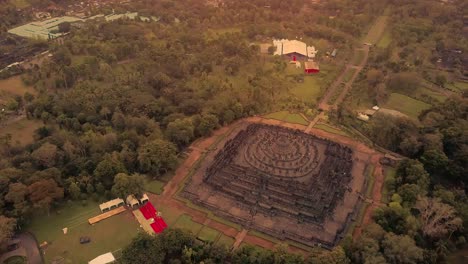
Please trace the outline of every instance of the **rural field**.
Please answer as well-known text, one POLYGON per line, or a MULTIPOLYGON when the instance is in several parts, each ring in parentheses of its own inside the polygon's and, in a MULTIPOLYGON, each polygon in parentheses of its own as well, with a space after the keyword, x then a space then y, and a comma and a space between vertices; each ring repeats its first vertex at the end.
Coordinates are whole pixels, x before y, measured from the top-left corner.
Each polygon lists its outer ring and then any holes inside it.
POLYGON ((48 215, 37 216, 26 226, 25 230, 32 232, 36 237, 39 243, 47 242, 48 244, 44 250, 44 258, 46 263, 50 263, 54 260, 61 260, 65 263, 86 263, 90 260, 104 253, 117 251, 129 244, 131 240, 141 229, 129 210, 91 226, 88 222, 89 218, 100 214, 98 203, 89 201, 84 206, 77 202, 61 206, 48 215), (91 242, 87 244, 80 244, 79 239, 83 236, 90 236, 91 242), (62 228, 68 228, 68 233, 64 234, 62 228))
POLYGON ((396 93, 392 93, 389 99, 384 106, 384 107, 396 110, 412 118, 416 119, 423 110, 430 108, 430 105, 421 101, 412 98, 405 95, 400 94, 396 93))

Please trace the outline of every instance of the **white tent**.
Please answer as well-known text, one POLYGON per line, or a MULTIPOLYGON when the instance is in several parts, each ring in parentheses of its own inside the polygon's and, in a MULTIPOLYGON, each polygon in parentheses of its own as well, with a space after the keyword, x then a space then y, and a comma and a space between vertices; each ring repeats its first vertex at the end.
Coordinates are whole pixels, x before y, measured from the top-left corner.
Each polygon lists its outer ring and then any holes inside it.
POLYGON ((99 205, 101 212, 109 211, 110 210, 118 207, 123 205, 124 203, 124 201, 122 199, 118 198, 117 199, 111 200, 107 202, 103 203, 99 205))
POLYGON ((139 201, 133 196, 135 195, 129 195, 128 197, 127 195, 126 201, 127 205, 131 207, 133 207, 139 205, 139 201))
POLYGON ((139 198, 140 203, 143 204, 149 201, 149 198, 145 192, 140 200, 139 198))
POLYGON ((88 262, 88 264, 103 264, 112 263, 116 260, 112 253, 108 252, 108 253, 103 254, 88 262))

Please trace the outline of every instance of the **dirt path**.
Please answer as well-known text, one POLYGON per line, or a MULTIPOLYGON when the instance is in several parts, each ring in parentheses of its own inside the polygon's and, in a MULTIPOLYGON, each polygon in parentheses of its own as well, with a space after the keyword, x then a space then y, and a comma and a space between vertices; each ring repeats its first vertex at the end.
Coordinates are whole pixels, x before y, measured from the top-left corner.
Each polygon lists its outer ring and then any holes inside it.
MULTIPOLYGON (((381 164, 377 160, 375 169, 374 170, 373 177, 375 177, 374 185, 372 194, 372 198, 370 200, 371 204, 367 207, 362 221, 360 225, 356 227, 353 233, 353 239, 357 239, 361 235, 364 228, 372 222, 372 215, 375 209, 384 205, 381 202, 382 195, 382 191, 384 183, 385 178, 383 172, 383 168, 381 164)), ((380 159, 380 156, 374 154, 373 159, 380 159)))

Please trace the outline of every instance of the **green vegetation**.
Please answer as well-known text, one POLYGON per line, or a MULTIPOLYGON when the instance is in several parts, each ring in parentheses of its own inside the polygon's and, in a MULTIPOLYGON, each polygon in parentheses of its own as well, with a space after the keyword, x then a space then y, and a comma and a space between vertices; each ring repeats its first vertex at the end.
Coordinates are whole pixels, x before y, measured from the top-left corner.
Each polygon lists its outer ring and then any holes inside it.
POLYGON ((195 235, 197 235, 203 226, 203 225, 196 222, 192 221, 192 217, 188 215, 184 214, 177 219, 177 220, 174 226, 174 227, 189 231, 190 232, 195 235))
POLYGON ((30 6, 30 4, 28 0, 9 0, 10 2, 11 3, 17 8, 21 9, 26 8, 30 6))
POLYGON ((422 111, 430 108, 430 105, 421 101, 412 98, 405 95, 396 93, 392 93, 389 98, 385 105, 385 107, 399 111, 411 117, 416 119, 422 111))
POLYGON ((204 226, 199 232, 197 237, 201 240, 207 242, 214 242, 220 236, 220 232, 211 228, 204 226))
POLYGON ((125 212, 122 214, 107 219, 92 226, 88 224, 88 219, 101 213, 99 210, 98 203, 90 202, 83 206, 78 203, 72 203, 62 207, 48 215, 36 216, 25 229, 34 233, 39 243, 47 241, 48 245, 44 256, 47 263, 51 263, 53 259, 61 258, 70 263, 85 263, 101 254, 118 250, 129 244, 131 240, 138 232, 139 228, 137 222, 125 212), (81 245, 78 240, 83 236, 88 236, 92 239, 90 243, 81 245), (67 234, 63 233, 62 228, 68 228, 67 234))
POLYGON ((385 167, 384 171, 385 179, 382 191, 382 202, 384 203, 388 203, 390 200, 390 195, 389 191, 390 191, 392 187, 391 185, 394 184, 396 174, 396 170, 393 168, 389 167, 385 167))
POLYGON ((363 50, 356 50, 358 51, 354 52, 353 57, 351 61, 351 64, 356 66, 360 65, 363 61, 365 57, 365 51, 363 50))
POLYGON ((372 200, 375 182, 375 178, 374 173, 375 166, 371 164, 369 165, 368 165, 365 172, 366 178, 368 181, 367 185, 366 194, 365 192, 367 198, 371 198, 372 200))
POLYGON ((26 258, 21 256, 14 256, 12 257, 11 257, 7 259, 2 263, 4 264, 26 264, 27 262, 26 258))
POLYGON ((309 123, 302 115, 295 113, 291 113, 288 111, 279 111, 281 112, 277 112, 266 115, 263 117, 273 119, 290 123, 298 124, 307 126, 309 123))
POLYGON ((320 79, 315 76, 305 76, 303 82, 299 83, 295 86, 293 86, 290 90, 291 93, 298 98, 306 102, 310 102, 314 103, 317 102, 322 93, 321 84, 321 79, 320 79))
POLYGON ((320 129, 325 131, 331 133, 344 136, 348 136, 349 138, 349 135, 345 132, 341 130, 339 130, 331 126, 326 124, 327 123, 319 123, 315 125, 314 125, 313 129, 314 128, 320 129))
POLYGON ((222 233, 216 242, 219 245, 223 245, 229 248, 234 244, 235 240, 234 238, 227 236, 223 234, 222 233))
POLYGON ((378 48, 386 48, 390 45, 392 38, 391 31, 387 30, 386 30, 383 35, 378 42, 377 45, 378 48))
POLYGON ((0 138, 9 135, 11 136, 11 142, 17 142, 21 145, 25 146, 25 145, 33 143, 34 139, 35 131, 39 128, 43 126, 43 122, 36 120, 22 119, 11 123, 4 127, 0 131, 0 138))
POLYGON ((389 17, 387 16, 380 16, 377 20, 373 25, 370 30, 366 36, 364 40, 364 43, 368 43, 375 44, 380 40, 382 32, 384 32, 389 17))
POLYGON ((144 186, 144 189, 149 192, 160 195, 163 192, 165 184, 164 182, 157 180, 153 180, 146 178, 144 186))
POLYGON ((343 78, 343 82, 347 83, 348 82, 349 82, 355 73, 356 71, 356 69, 352 68, 348 68, 344 77, 343 78))

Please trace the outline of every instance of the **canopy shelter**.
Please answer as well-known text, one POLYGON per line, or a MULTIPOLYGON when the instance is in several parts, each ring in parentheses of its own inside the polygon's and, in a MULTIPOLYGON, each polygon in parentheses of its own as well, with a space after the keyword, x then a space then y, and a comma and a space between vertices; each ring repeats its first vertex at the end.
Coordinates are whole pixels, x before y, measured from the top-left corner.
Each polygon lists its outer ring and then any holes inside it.
POLYGON ((118 198, 109 201, 99 205, 101 212, 106 212, 110 210, 114 209, 120 206, 124 205, 124 201, 122 199, 118 198))
POLYGON ((137 206, 141 203, 137 200, 139 199, 136 199, 134 195, 129 195, 128 197, 127 195, 126 201, 127 205, 133 208, 135 206, 137 206))
POLYGON ((88 264, 101 264, 114 263, 116 259, 115 258, 112 253, 108 252, 108 253, 103 254, 88 262, 88 264))
POLYGON ((149 200, 149 198, 145 192, 140 200, 139 198, 140 203, 143 204, 147 203, 149 200))

